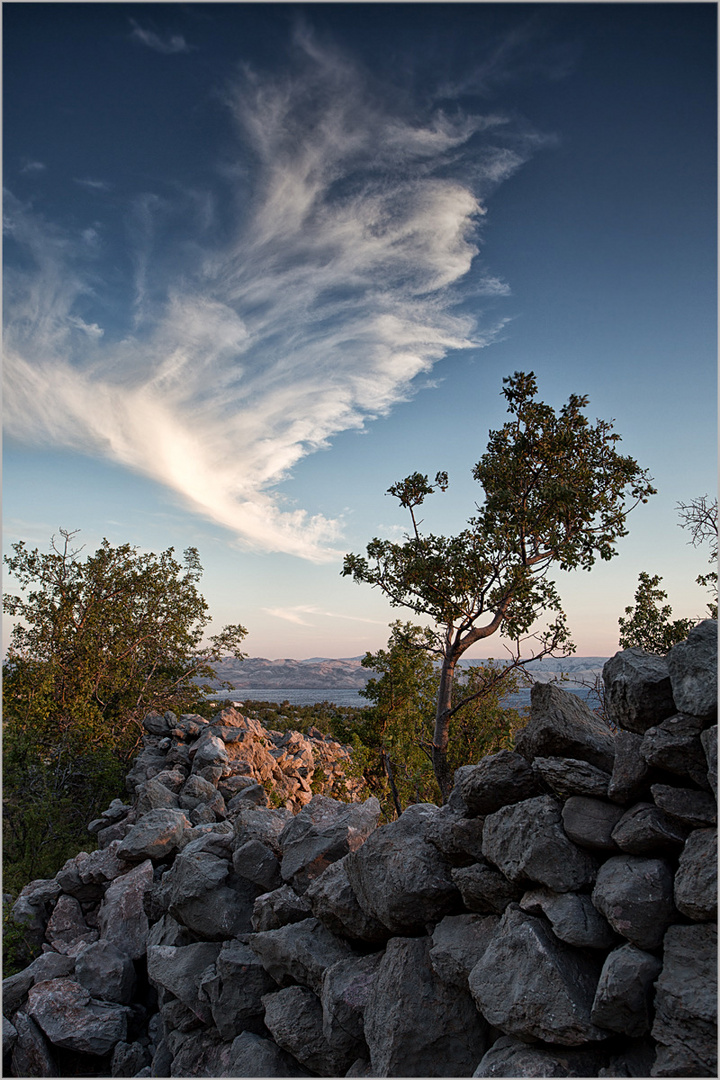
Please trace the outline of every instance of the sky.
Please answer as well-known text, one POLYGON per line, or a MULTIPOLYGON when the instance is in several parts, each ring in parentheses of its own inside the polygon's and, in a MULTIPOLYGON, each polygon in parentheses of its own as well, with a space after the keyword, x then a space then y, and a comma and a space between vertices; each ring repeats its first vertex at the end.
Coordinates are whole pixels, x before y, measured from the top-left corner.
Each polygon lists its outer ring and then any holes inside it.
MULTIPOLYGON (((74 530, 89 553, 104 539, 154 551, 198 547, 213 630, 233 621, 248 627, 247 653, 271 658, 350 657, 385 646, 390 621, 415 616, 341 574, 344 553, 362 553, 373 536, 401 539, 409 523, 387 487, 412 472, 448 471, 451 485, 423 506, 424 528, 449 535, 462 528, 483 494, 471 475, 492 431, 506 422, 502 377, 534 370, 542 399, 559 409, 572 393, 589 395, 588 417, 614 421, 621 449, 650 471, 659 493, 632 513, 613 561, 556 577, 579 656, 610 656, 618 649, 618 616, 631 603, 640 571, 661 575, 676 617, 702 615, 706 596, 694 582, 708 558, 678 525, 677 504, 717 490, 716 7, 713 3, 34 4, 3 3, 4 198, 3 547, 20 541, 45 551, 59 528, 74 530)), ((503 656, 502 641, 490 637, 467 656, 503 656)))

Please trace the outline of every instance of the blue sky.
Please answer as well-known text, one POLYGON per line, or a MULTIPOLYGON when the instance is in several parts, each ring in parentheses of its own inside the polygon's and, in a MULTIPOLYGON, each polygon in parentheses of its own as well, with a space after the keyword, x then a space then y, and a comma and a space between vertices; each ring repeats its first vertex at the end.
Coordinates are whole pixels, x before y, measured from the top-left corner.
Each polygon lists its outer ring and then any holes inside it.
MULTIPOLYGON (((617 618, 632 599, 639 571, 661 574, 676 616, 701 614, 705 596, 693 582, 706 560, 677 525, 676 503, 716 490, 716 9, 714 4, 5 4, 4 17, 4 543, 46 547, 59 527, 76 530, 89 551, 103 538, 148 549, 198 547, 205 570, 202 587, 217 627, 238 620, 248 627, 247 650, 255 656, 351 656, 385 645, 390 620, 407 616, 376 592, 339 576, 344 552, 361 552, 373 536, 400 537, 407 522, 385 489, 409 472, 449 471, 451 488, 426 504, 425 525, 438 533, 461 529, 482 493, 470 476, 492 429, 503 424, 502 376, 534 369, 543 398, 559 408, 572 392, 590 395, 589 416, 614 420, 625 451, 650 470, 660 493, 632 515, 617 558, 588 572, 557 575, 579 655, 611 655, 617 648, 617 618)), ((501 641, 490 638, 474 655, 501 655, 501 641)))

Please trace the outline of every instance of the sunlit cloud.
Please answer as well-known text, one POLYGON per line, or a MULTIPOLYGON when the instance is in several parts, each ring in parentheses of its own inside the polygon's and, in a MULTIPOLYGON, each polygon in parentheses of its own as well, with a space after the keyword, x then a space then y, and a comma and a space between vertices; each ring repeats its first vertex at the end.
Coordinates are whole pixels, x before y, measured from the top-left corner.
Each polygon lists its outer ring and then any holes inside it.
POLYGON ((226 92, 226 102, 237 128, 239 162, 250 191, 221 242, 216 239, 214 197, 195 192, 178 194, 182 207, 146 191, 127 208, 134 300, 124 338, 109 333, 93 303, 104 291, 96 245, 63 232, 11 197, 6 197, 6 231, 32 261, 33 269, 6 269, 5 393, 6 431, 17 439, 99 455, 167 485, 193 511, 229 529, 244 546, 322 561, 340 556, 343 522, 293 506, 276 490, 303 457, 329 445, 337 433, 362 427, 411 396, 448 352, 489 344, 506 320, 479 327, 456 307, 472 267, 471 295, 504 296, 509 286, 476 267, 487 195, 535 151, 538 139, 516 131, 497 111, 486 117, 434 109, 405 115, 374 91, 349 61, 300 34, 298 66, 272 79, 247 69, 226 92), (183 219, 184 235, 167 232, 173 217, 183 219))
POLYGON ((322 618, 339 619, 376 625, 386 625, 386 621, 342 613, 327 611, 312 605, 297 605, 286 608, 263 608, 262 610, 274 617, 299 625, 312 627, 318 624, 308 621, 304 616, 314 616, 322 618))
POLYGON ((147 47, 164 54, 176 54, 190 52, 190 47, 182 35, 170 35, 164 38, 152 31, 140 27, 136 21, 130 18, 130 22, 133 27, 131 37, 147 47))

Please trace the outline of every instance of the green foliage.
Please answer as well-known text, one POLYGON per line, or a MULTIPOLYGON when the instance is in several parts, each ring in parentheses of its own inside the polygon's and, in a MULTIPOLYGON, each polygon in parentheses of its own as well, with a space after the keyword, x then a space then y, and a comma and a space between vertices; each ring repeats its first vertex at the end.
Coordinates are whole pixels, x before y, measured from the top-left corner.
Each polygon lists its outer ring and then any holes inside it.
MULTIPOLYGON (((641 572, 634 599, 636 603, 625 608, 626 618, 620 617, 618 621, 620 629, 619 642, 621 648, 638 647, 648 652, 664 655, 676 644, 684 640, 699 618, 672 619, 672 607, 662 602, 667 600, 667 593, 659 587, 662 577, 641 572)), ((678 503, 680 526, 691 531, 690 543, 696 547, 704 543, 710 543, 709 563, 717 567, 718 547, 718 509, 717 500, 710 502, 706 496, 701 496, 688 503, 678 503)), ((696 583, 710 590, 711 596, 705 617, 717 619, 717 569, 696 578, 696 583)))
POLYGON ((52 876, 63 862, 87 842, 86 823, 123 791, 125 774, 142 737, 142 718, 149 709, 195 711, 212 688, 213 664, 230 651, 242 658, 239 647, 247 631, 239 625, 227 627, 203 646, 203 632, 209 621, 207 605, 196 586, 203 572, 196 549, 189 548, 180 564, 171 548, 159 554, 142 553, 128 544, 112 547, 106 539, 94 554, 81 561, 80 550, 71 548, 74 534, 61 529, 62 543, 52 540, 50 553, 28 550, 23 542, 13 544, 13 555, 4 559, 8 570, 20 585, 21 593, 4 595, 4 611, 18 620, 11 633, 3 670, 4 814, 4 872, 19 884, 39 875, 52 876))
POLYGON ((381 589, 393 604, 431 618, 436 628, 424 647, 442 661, 431 744, 435 773, 443 800, 449 793, 452 777, 448 752, 451 719, 473 695, 455 703, 453 691, 457 661, 471 645, 499 631, 514 644, 513 660, 501 677, 532 659, 548 655, 565 655, 574 651, 558 591, 547 573, 554 564, 563 570, 591 568, 598 557, 606 561, 616 555, 615 542, 626 534, 625 521, 630 510, 656 492, 647 474, 633 458, 619 454, 611 422, 598 420, 593 427, 582 413, 588 398, 572 395, 559 412, 537 399, 535 374, 516 373, 505 379, 503 392, 511 418, 500 430, 490 432, 487 450, 472 472, 483 488, 484 500, 461 533, 451 537, 421 533, 415 511, 433 491, 447 489, 447 473, 437 473, 434 484, 417 472, 388 489, 410 514, 412 530, 401 543, 375 538, 367 545, 367 556, 346 554, 342 574, 381 589), (527 634, 535 641, 533 654, 521 659, 521 643, 527 634), (533 629, 543 615, 548 620, 544 629, 533 629))
POLYGON ((619 642, 621 648, 638 647, 649 653, 664 655, 676 644, 684 640, 697 620, 687 618, 671 620, 672 610, 671 605, 661 603, 667 599, 667 593, 658 587, 663 578, 641 572, 635 596, 635 605, 626 607, 625 612, 627 618, 620 617, 618 621, 620 629, 619 642))
MULTIPOLYGON (((432 744, 439 673, 427 650, 433 632, 411 623, 394 622, 387 648, 365 656, 361 664, 378 672, 361 693, 373 706, 364 710, 354 733, 354 758, 373 794, 377 795, 387 819, 397 816, 409 803, 441 801, 441 792, 433 771, 432 744)), ((501 707, 501 695, 514 693, 518 689, 519 675, 507 673, 492 660, 460 672, 455 683, 456 702, 468 699, 466 707, 454 714, 450 726, 449 768, 453 771, 461 765, 476 762, 486 755, 511 746, 514 732, 525 721, 516 710, 501 707)))

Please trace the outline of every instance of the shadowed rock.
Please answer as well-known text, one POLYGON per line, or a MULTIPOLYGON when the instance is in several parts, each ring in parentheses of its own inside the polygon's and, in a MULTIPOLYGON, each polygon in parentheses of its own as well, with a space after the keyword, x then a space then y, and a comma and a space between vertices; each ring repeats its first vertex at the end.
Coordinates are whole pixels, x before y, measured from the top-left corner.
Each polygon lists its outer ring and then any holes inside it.
POLYGON ((679 864, 674 883, 674 895, 675 905, 681 913, 696 921, 708 921, 715 920, 717 916, 717 828, 694 830, 688 838, 679 860, 679 864))
POLYGON ((717 619, 706 619, 691 629, 686 640, 675 645, 666 656, 676 710, 706 719, 714 718, 717 714, 717 656, 718 646, 717 619))
POLYGON ((616 932, 640 948, 647 950, 657 948, 661 943, 665 930, 677 916, 673 901, 673 881, 671 869, 665 860, 634 855, 622 855, 609 858, 599 870, 592 896, 592 903, 606 918, 616 932))
POLYGON ((651 1002, 653 985, 662 967, 661 960, 631 944, 627 944, 613 950, 605 960, 592 1007, 591 1017, 594 1023, 611 1031, 638 1038, 650 1031, 651 1019, 651 1002))
POLYGON ((126 1040, 128 1011, 125 1007, 93 1000, 87 990, 74 980, 63 978, 37 983, 29 992, 27 1013, 42 1029, 53 1045, 78 1052, 101 1056, 109 1052, 119 1040, 126 1040))
POLYGON ((531 691, 531 720, 515 737, 515 750, 530 762, 536 757, 557 757, 578 759, 589 763, 608 773, 612 772, 614 753, 613 737, 606 725, 575 695, 569 693, 550 683, 543 684, 535 683, 531 691))
POLYGON ((667 932, 664 941, 663 967, 656 984, 655 1007, 656 1013, 651 1035, 659 1045, 651 1076, 717 1076, 717 927, 712 924, 688 926, 671 926, 667 932))
POLYGON ((677 711, 677 706, 674 701, 668 665, 664 657, 650 654, 639 648, 633 647, 615 654, 603 667, 603 680, 605 688, 605 706, 609 716, 616 725, 626 730, 641 734, 677 711))

